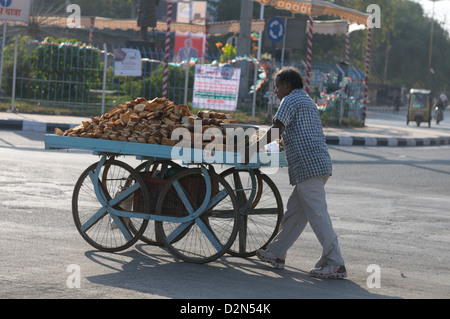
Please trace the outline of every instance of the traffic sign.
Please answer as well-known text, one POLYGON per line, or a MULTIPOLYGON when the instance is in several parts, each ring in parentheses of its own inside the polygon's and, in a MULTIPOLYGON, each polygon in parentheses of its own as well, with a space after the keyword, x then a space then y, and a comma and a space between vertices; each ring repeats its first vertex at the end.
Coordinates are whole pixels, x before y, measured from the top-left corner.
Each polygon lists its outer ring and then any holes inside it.
POLYGON ((282 40, 286 32, 285 31, 285 25, 283 21, 279 18, 275 17, 271 19, 270 19, 267 26, 267 34, 270 40, 274 42, 278 42, 282 40))

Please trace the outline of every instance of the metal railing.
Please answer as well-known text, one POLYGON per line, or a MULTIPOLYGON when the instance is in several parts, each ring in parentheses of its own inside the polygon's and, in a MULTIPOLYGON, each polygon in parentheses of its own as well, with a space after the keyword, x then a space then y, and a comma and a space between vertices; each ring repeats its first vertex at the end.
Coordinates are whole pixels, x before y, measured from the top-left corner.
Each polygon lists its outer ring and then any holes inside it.
MULTIPOLYGON (((164 57, 164 51, 147 48, 139 48, 142 56, 142 76, 138 77, 114 75, 114 58, 112 54, 114 47, 91 47, 70 43, 37 42, 25 37, 12 39, 5 46, 0 96, 3 109, 9 105, 13 108, 27 108, 62 113, 97 115, 114 107, 141 96, 150 99, 162 96, 164 57)), ((272 92, 273 88, 272 77, 274 73, 282 65, 277 61, 258 61, 258 66, 253 59, 241 59, 238 65, 241 69, 241 81, 247 84, 239 90, 237 109, 232 115, 236 118, 250 122, 269 123, 276 112, 279 102, 272 92), (255 67, 264 77, 255 76, 255 67), (251 90, 256 84, 258 88, 255 93, 251 90)), ((194 66, 190 66, 187 74, 185 64, 170 63, 167 98, 177 104, 191 103, 192 99, 194 79, 194 66), (185 85, 187 79, 189 85, 185 85)), ((332 65, 313 65, 312 87, 317 88, 312 97, 317 99, 317 92, 333 90, 339 90, 339 75, 332 65)), ((220 57, 211 55, 202 63, 211 63, 220 57)), ((304 66, 301 62, 289 62, 304 72, 304 66)))

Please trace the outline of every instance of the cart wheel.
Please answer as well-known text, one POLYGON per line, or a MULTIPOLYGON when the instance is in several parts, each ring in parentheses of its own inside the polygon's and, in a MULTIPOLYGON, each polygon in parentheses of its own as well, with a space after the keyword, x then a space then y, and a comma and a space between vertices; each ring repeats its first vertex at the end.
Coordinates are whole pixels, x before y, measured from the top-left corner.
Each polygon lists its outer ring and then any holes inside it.
POLYGON ((145 230, 148 223, 148 219, 120 216, 114 213, 119 212, 123 214, 130 213, 148 213, 149 202, 148 193, 144 182, 140 175, 128 165, 122 162, 113 159, 107 161, 95 163, 90 166, 82 173, 75 186, 72 201, 72 211, 75 224, 82 237, 91 245, 99 250, 113 252, 123 250, 134 244, 145 230), (141 198, 139 208, 135 201, 136 195, 141 198), (130 230, 129 224, 134 226, 135 231, 130 230))
MULTIPOLYGON (((164 171, 173 167, 181 167, 180 165, 172 161, 168 160, 157 160, 155 161, 147 161, 142 163, 135 168, 136 171, 142 173, 147 172, 164 171)), ((163 244, 160 238, 156 238, 155 223, 153 220, 149 220, 148 225, 144 233, 140 236, 140 240, 146 243, 151 245, 162 246, 163 244)), ((138 233, 138 228, 132 223, 130 223, 129 228, 134 233, 138 233)), ((153 204, 151 200, 150 207, 156 207, 156 200, 153 204)), ((152 199, 152 193, 148 196, 152 199)))
POLYGON ((275 237, 279 230, 279 226, 284 212, 282 198, 277 188, 272 180, 266 175, 257 170, 239 170, 231 167, 220 174, 231 186, 235 190, 240 210, 240 226, 236 240, 231 247, 229 253, 234 256, 243 257, 247 257, 254 256, 258 249, 264 249, 271 240, 275 237))
POLYGON ((232 189, 228 183, 217 174, 203 167, 184 170, 178 173, 170 179, 163 188, 158 199, 156 211, 161 220, 155 222, 157 234, 161 237, 165 245, 174 256, 187 262, 200 263, 212 262, 227 252, 235 239, 238 229, 238 208, 236 198, 232 189))

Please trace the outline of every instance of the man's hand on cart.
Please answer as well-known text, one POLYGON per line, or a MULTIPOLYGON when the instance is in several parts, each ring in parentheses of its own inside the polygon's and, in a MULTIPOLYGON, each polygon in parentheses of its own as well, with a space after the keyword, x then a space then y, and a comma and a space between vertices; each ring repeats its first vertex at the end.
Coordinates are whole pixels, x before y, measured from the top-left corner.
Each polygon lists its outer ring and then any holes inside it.
POLYGON ((265 134, 257 141, 253 144, 249 145, 247 144, 244 149, 244 154, 241 155, 244 161, 244 164, 248 164, 254 155, 256 153, 264 150, 264 146, 280 138, 282 133, 284 129, 284 124, 280 121, 276 119, 273 124, 265 134))

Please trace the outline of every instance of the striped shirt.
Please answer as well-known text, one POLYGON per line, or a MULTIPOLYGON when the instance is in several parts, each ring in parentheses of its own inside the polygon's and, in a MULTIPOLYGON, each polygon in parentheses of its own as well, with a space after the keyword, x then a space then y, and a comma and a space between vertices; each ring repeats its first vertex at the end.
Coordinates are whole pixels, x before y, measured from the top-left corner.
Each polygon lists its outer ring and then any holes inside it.
POLYGON ((295 89, 288 95, 283 98, 273 121, 277 119, 283 123, 285 127, 282 136, 288 167, 289 180, 291 185, 295 185, 305 180, 326 175, 332 173, 332 163, 329 155, 325 137, 323 133, 322 126, 318 110, 314 102, 306 93, 303 89, 295 89))

